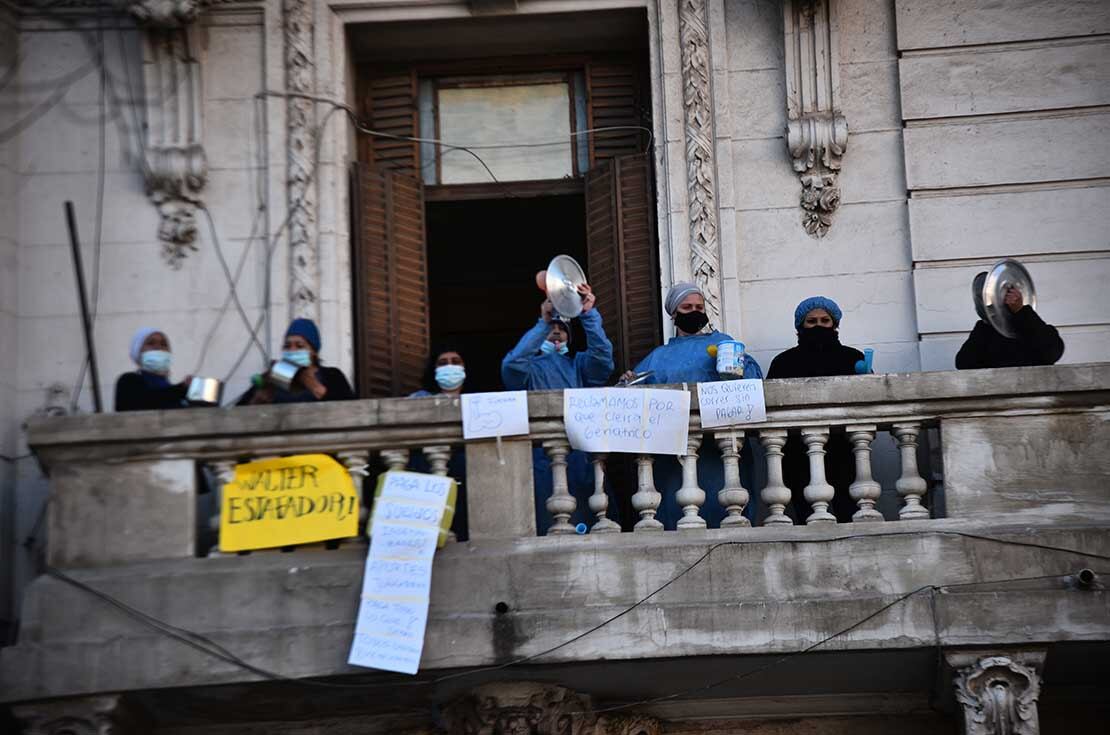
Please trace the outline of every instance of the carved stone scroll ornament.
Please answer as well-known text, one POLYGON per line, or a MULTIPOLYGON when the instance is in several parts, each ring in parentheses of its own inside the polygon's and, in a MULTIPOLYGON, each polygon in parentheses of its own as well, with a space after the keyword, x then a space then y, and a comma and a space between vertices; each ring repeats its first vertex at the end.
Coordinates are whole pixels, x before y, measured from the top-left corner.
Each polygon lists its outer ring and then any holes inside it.
POLYGON ((120 695, 108 695, 59 700, 16 706, 12 710, 16 718, 24 723, 26 735, 127 735, 146 731, 145 725, 136 718, 135 713, 123 706, 120 695))
POLYGON ((202 106, 200 65, 192 51, 188 26, 195 21, 201 6, 200 0, 126 0, 122 5, 143 28, 143 73, 146 128, 143 150, 146 192, 162 216, 158 232, 164 257, 171 266, 178 268, 189 250, 194 250, 197 233, 196 210, 203 205, 202 195, 208 172, 207 158, 202 143, 202 106))
POLYGON ((712 323, 719 324, 721 315, 720 284, 720 261, 716 196, 716 172, 713 124, 713 105, 711 93, 711 62, 705 0, 680 0, 679 17, 685 131, 691 268, 694 282, 703 290, 707 315, 712 323))
POLYGON ((965 735, 1039 735, 1037 703, 1040 692, 1040 677, 1035 669, 1005 656, 993 656, 980 659, 972 665, 959 670, 954 682, 957 701, 964 707, 965 735))
POLYGON ((784 4, 784 22, 786 51, 787 125, 785 137, 793 165, 802 185, 800 201, 803 227, 809 235, 819 238, 827 234, 841 199, 838 177, 849 134, 847 121, 838 108, 840 92, 836 11, 838 0, 787 0, 784 4))
POLYGON ((651 717, 637 714, 600 715, 593 713, 589 697, 559 686, 527 682, 503 682, 483 685, 445 707, 442 716, 443 732, 447 735, 659 735, 661 728, 659 721, 651 717))

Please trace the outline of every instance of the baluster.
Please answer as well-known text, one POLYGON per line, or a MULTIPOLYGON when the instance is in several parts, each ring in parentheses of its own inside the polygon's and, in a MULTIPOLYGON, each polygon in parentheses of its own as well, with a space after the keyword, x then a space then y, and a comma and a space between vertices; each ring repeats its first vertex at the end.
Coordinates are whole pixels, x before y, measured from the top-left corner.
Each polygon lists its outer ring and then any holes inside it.
POLYGON ((642 518, 634 525, 634 531, 663 531, 663 524, 655 518, 658 509, 662 499, 661 494, 655 489, 653 474, 653 457, 649 455, 640 455, 636 457, 637 467, 637 491, 631 498, 633 507, 642 518))
POLYGON ((858 503, 858 509, 852 516, 853 522, 880 522, 886 520, 875 506, 881 494, 881 487, 872 477, 872 445, 877 427, 873 425, 858 425, 845 427, 852 445, 855 457, 856 479, 849 487, 850 496, 858 503))
POLYGON ((594 454, 591 459, 594 471, 594 490, 588 501, 588 506, 591 512, 596 516, 597 520, 591 528, 591 533, 620 532, 620 525, 607 517, 608 504, 609 500, 604 488, 606 454, 594 454))
MULTIPOLYGON (((219 460, 209 463, 217 479, 217 486, 211 490, 215 493, 215 512, 209 519, 209 527, 218 534, 220 529, 224 486, 234 479, 235 460, 219 460)), ((217 543, 209 551, 208 556, 221 556, 217 539, 217 543)))
POLYGON ((765 451, 767 471, 767 484, 761 492, 761 499, 769 506, 769 514, 764 521, 764 525, 793 525, 792 519, 784 513, 785 507, 791 500, 791 490, 785 486, 783 476, 783 448, 789 435, 786 429, 766 429, 759 432, 759 439, 765 451))
MULTIPOLYGON (((432 474, 445 477, 448 473, 447 467, 451 453, 451 447, 448 445, 436 445, 423 448, 423 453, 429 464, 432 474)), ((457 537, 454 531, 448 530, 447 537, 447 542, 457 542, 457 537)), ((458 496, 455 503, 459 502, 458 496)))
POLYGON ((698 514, 706 499, 706 493, 698 486, 697 470, 698 450, 702 442, 702 436, 694 434, 688 434, 687 453, 682 457, 683 469, 683 483, 676 493, 676 499, 683 512, 683 516, 677 521, 678 530, 703 529, 707 527, 706 520, 698 514))
POLYGON ((901 475, 895 486, 905 503, 898 513, 901 520, 909 520, 926 519, 930 517, 929 510, 922 503, 922 498, 927 488, 927 483, 920 475, 917 464, 917 439, 921 424, 916 423, 898 424, 893 425, 893 433, 897 439, 901 458, 901 475))
MULTIPOLYGON (((369 513, 364 500, 365 468, 369 460, 369 452, 365 450, 349 450, 336 453, 336 457, 347 469, 352 479, 359 502, 359 522, 360 528, 365 529, 366 524, 369 513)), ((364 541, 364 537, 357 535, 344 540, 364 541)))
POLYGON ((387 471, 405 471, 409 462, 410 453, 408 449, 388 449, 381 451, 381 456, 386 465, 387 471))
POLYGON ((569 519, 577 507, 577 500, 569 493, 567 475, 567 456, 569 452, 569 445, 565 440, 558 439, 542 442, 550 461, 553 487, 551 495, 544 505, 553 518, 552 526, 548 529, 548 535, 569 534, 575 533, 574 527, 570 525, 569 519))
POLYGON ((717 436, 717 443, 721 450, 724 470, 724 485, 718 493, 718 499, 722 507, 726 509, 727 515, 721 522, 721 527, 747 527, 752 524, 742 513, 749 500, 749 492, 741 485, 739 462, 745 439, 745 432, 737 430, 729 430, 729 436, 717 436))
POLYGON ((805 427, 802 431, 802 438, 807 447, 807 453, 809 460, 810 482, 804 489, 805 500, 813 506, 813 511, 806 519, 806 524, 823 523, 836 523, 836 518, 827 510, 834 497, 834 488, 826 481, 824 460, 826 452, 825 447, 829 437, 829 429, 822 427, 805 427))

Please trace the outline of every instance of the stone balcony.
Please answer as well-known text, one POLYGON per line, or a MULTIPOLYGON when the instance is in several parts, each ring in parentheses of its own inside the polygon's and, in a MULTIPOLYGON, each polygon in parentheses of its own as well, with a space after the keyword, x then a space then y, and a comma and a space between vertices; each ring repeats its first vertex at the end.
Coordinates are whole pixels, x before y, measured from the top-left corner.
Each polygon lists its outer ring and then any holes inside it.
MULTIPOLYGON (((766 382, 767 422, 718 432, 702 432, 694 392, 685 490, 692 487, 697 446, 714 440, 723 449, 727 496, 723 505, 761 504, 756 526, 535 536, 531 449, 544 445, 558 474, 565 447, 561 392, 530 393, 530 436, 466 444, 469 539, 438 551, 419 686, 399 687, 405 678, 346 665, 362 578, 365 545, 199 556, 198 465, 208 465, 221 477, 243 459, 308 452, 329 452, 351 467, 378 459, 384 467, 403 467, 414 453, 425 452, 433 471, 445 471, 448 448, 463 446, 459 404, 448 399, 391 400, 42 419, 30 426, 30 442, 51 477, 48 560, 53 569, 171 625, 201 634, 260 670, 282 677, 375 684, 390 694, 359 714, 441 702, 484 682, 523 677, 561 684, 605 702, 648 700, 688 687, 696 691, 644 704, 638 709, 666 718, 743 710, 742 703, 817 696, 863 709, 887 698, 907 697, 905 708, 926 707, 951 651, 1033 650, 1064 672, 1055 691, 1088 691, 1110 643, 1110 619, 1103 575, 1110 564, 1110 363, 1039 368, 908 374, 766 382), (853 495, 865 510, 881 498, 879 484, 866 478, 881 435, 897 467, 882 500, 886 521, 792 525, 775 512, 783 502, 779 447, 790 432, 803 434, 811 452, 820 452, 829 433, 848 433, 858 470, 853 495), (735 451, 754 447, 758 441, 756 487, 741 488, 735 451), (1093 581, 1075 575, 1095 569, 1093 581)), ((260 700, 279 707, 290 685, 185 644, 55 576, 43 575, 27 591, 18 643, 0 654, 0 691, 9 703, 125 691, 153 710, 209 706, 216 685, 269 693, 260 700)), ((649 459, 641 457, 634 504, 643 520, 658 506, 649 459)), ((298 715, 351 705, 352 691, 322 689, 298 715)), ((555 526, 569 501, 556 474, 555 526)), ((242 705, 243 720, 265 720, 260 705, 242 705)), ((698 494, 686 492, 687 513, 697 512, 698 494)), ((158 726, 185 726, 186 715, 158 726)))

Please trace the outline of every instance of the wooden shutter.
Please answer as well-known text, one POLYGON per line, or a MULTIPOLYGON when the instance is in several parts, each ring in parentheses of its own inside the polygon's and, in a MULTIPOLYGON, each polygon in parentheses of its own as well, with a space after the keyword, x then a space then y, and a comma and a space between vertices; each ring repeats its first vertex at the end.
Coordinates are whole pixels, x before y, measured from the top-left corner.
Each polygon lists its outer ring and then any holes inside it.
MULTIPOLYGON (((419 137, 419 115, 417 77, 413 69, 398 72, 369 74, 364 85, 361 100, 363 118, 372 131, 411 138, 419 137)), ((419 146, 418 142, 361 133, 360 159, 380 170, 394 170, 417 176, 419 169, 419 146)))
POLYGON ((652 204, 652 168, 649 153, 611 159, 586 174, 586 203, 588 270, 592 286, 599 296, 597 306, 603 317, 607 332, 614 344, 617 373, 631 368, 661 342, 658 261, 654 229, 655 215, 652 204))
POLYGON ((354 278, 357 331, 355 340, 357 381, 361 398, 403 396, 419 388, 429 345, 429 307, 423 187, 420 181, 412 176, 359 164, 353 164, 352 191, 356 196, 354 231, 354 278))
POLYGON ((630 127, 637 126, 650 127, 645 111, 642 74, 640 66, 632 62, 611 61, 607 62, 590 62, 586 69, 588 120, 590 129, 621 127, 626 129, 598 132, 589 136, 591 168, 613 158, 640 153, 646 149, 646 132, 630 127))

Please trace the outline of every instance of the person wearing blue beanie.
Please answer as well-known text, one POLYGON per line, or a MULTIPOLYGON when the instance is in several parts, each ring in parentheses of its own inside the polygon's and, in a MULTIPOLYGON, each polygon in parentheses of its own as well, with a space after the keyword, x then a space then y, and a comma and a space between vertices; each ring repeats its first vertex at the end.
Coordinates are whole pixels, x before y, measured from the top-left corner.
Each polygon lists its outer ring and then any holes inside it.
MULTIPOLYGON (((840 344, 838 328, 844 314, 836 301, 824 296, 814 296, 802 300, 794 311, 794 324, 799 344, 774 357, 768 372, 768 379, 802 378, 857 375, 856 363, 865 359, 862 351, 840 344)), ((850 522, 856 509, 847 489, 854 479, 854 462, 849 444, 843 434, 833 434, 826 445, 826 479, 835 489, 834 499, 829 508, 839 522, 850 522)), ((809 482, 808 456, 798 436, 791 436, 784 448, 784 482, 792 491, 793 518, 796 524, 805 524, 811 513, 809 505, 804 498, 804 488, 809 482)))
POLYGON ((311 319, 297 318, 292 320, 286 331, 283 342, 281 360, 300 367, 289 390, 274 386, 265 375, 257 375, 253 380, 254 386, 238 400, 238 405, 251 405, 275 403, 296 403, 347 400, 354 399, 355 395, 342 371, 337 368, 322 365, 318 354, 322 344, 318 327, 311 319))

